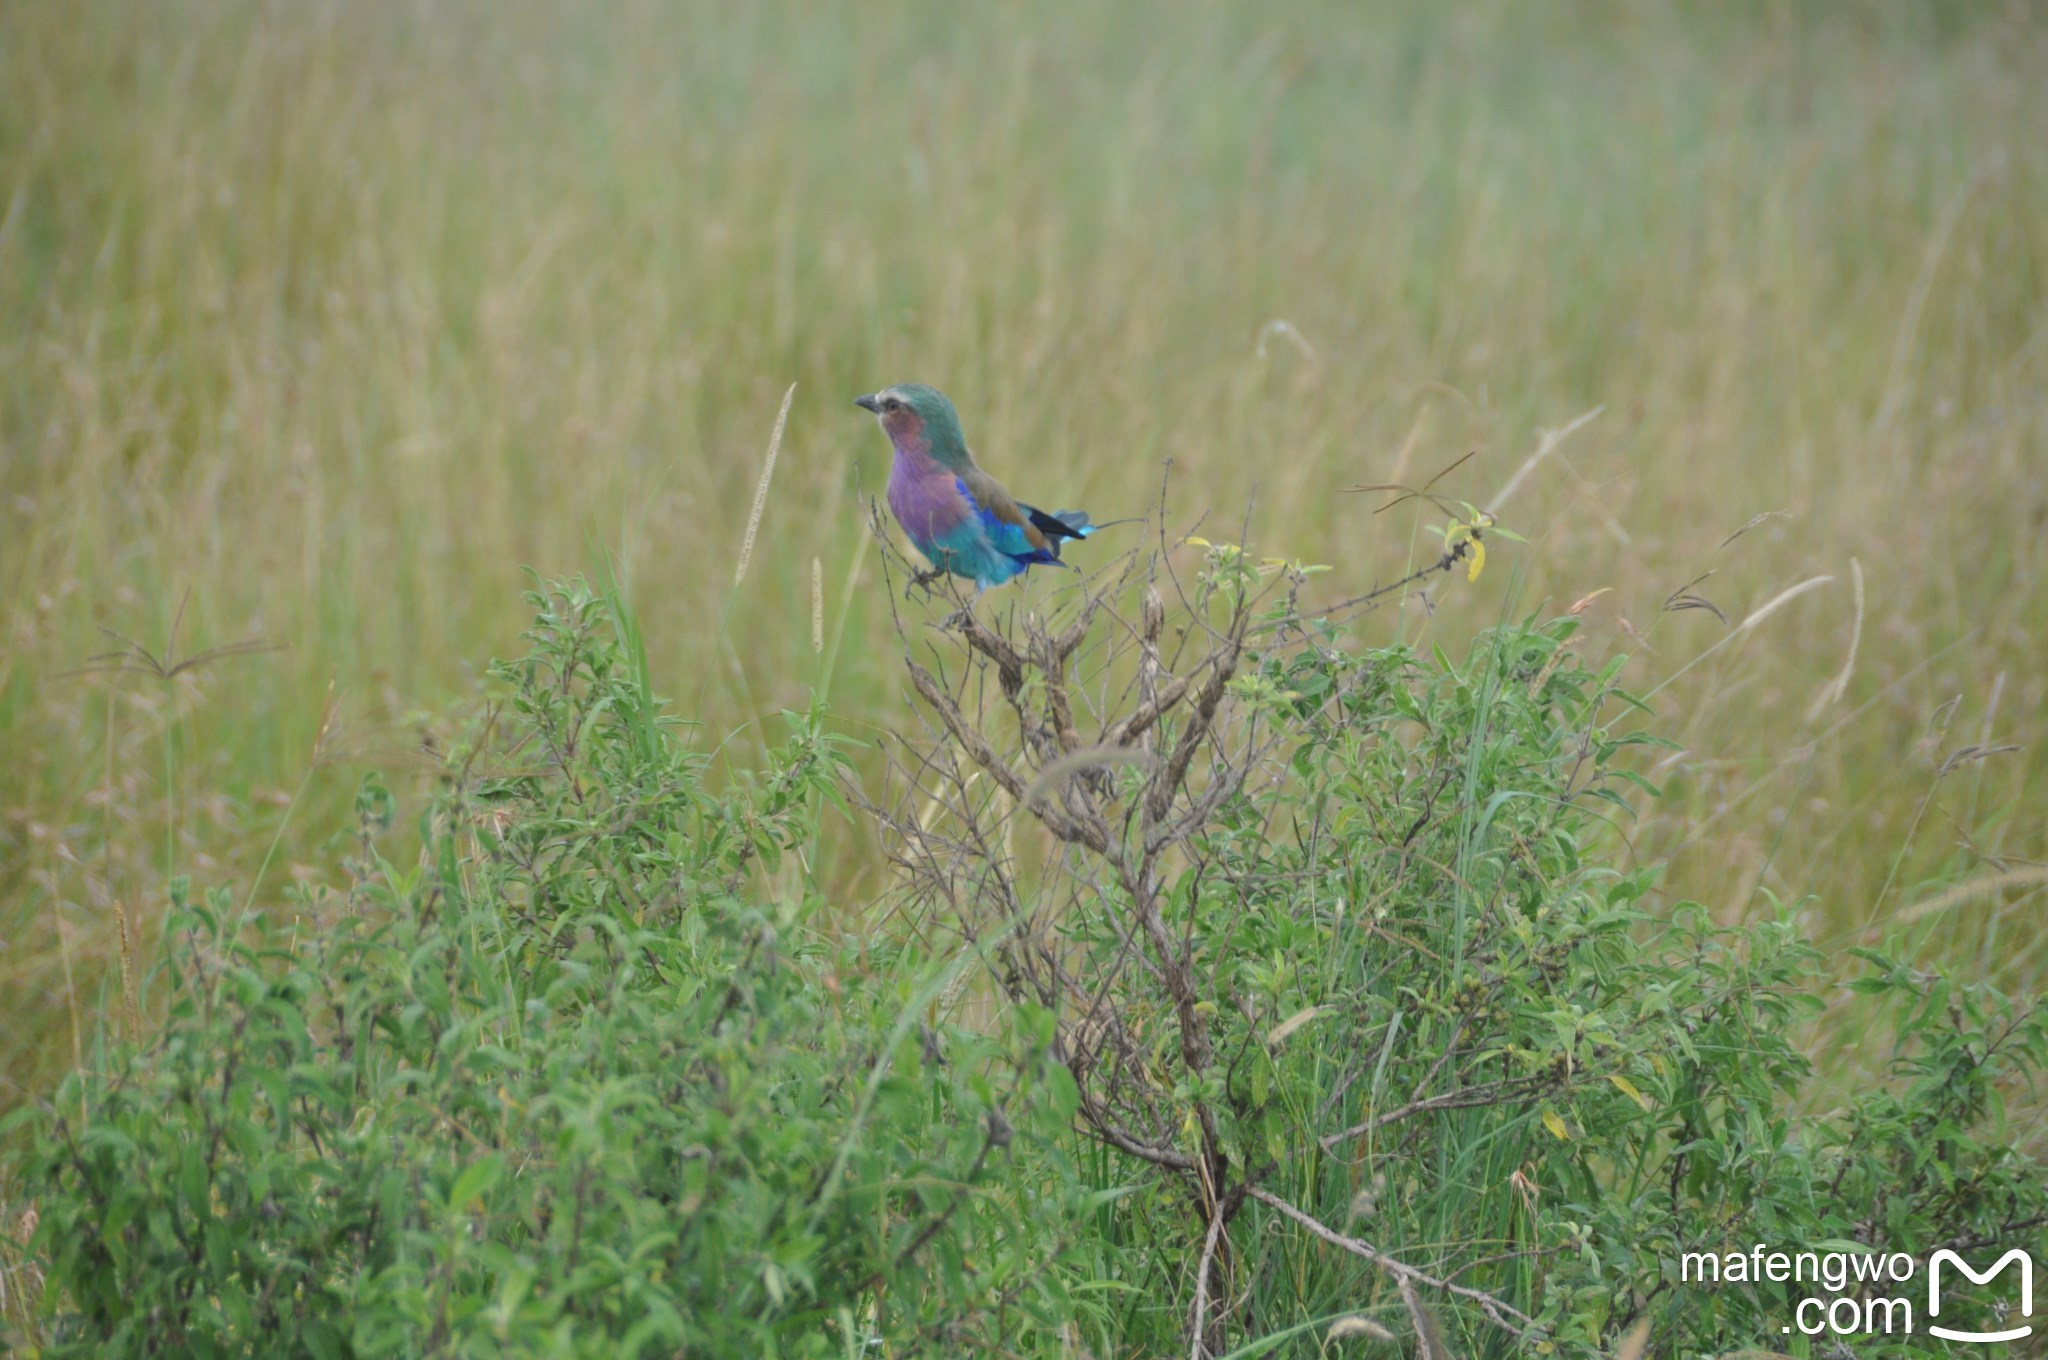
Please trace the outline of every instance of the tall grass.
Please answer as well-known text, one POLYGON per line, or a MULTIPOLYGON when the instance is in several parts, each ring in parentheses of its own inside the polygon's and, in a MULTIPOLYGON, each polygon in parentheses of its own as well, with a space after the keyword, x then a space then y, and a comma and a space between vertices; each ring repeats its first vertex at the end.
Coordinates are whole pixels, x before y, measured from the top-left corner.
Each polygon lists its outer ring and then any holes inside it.
MULTIPOLYGON (((1813 891, 1817 933, 1844 938, 1943 885, 2048 856, 2042 573, 2048 482, 2048 33, 2023 6, 1260 6, 344 5, 86 3, 0 7, 0 910, 0 1105, 70 1057, 73 1007, 101 1005, 126 903, 144 960, 163 904, 162 866, 248 877, 306 782, 277 861, 300 876, 318 859, 296 828, 335 824, 361 769, 307 772, 306 749, 398 766, 517 631, 519 567, 595 569, 608 548, 633 591, 654 673, 704 677, 711 731, 802 703, 820 673, 817 563, 836 564, 822 669, 843 722, 888 727, 904 712, 875 577, 860 582, 864 496, 880 490, 887 450, 850 396, 914 377, 949 390, 985 463, 1024 495, 1111 515, 1140 511, 1172 458, 1174 514, 1244 521, 1262 549, 1337 566, 1318 586, 1352 594, 1419 555, 1416 515, 1337 488, 1427 476, 1476 449, 1438 489, 1484 505, 1574 416, 1605 407, 1527 471, 1505 513, 1532 543, 1384 629, 1464 631, 1507 608, 1587 606, 1589 648, 1626 652, 1637 689, 1654 687, 1687 751, 1657 773, 1674 796, 1630 834, 1640 852, 1673 857, 1665 887, 1735 918, 1813 891), (132 675, 69 675, 115 631, 164 638, 189 590, 180 637, 190 651, 256 637, 286 648, 143 685, 132 675), (731 584, 765 431, 788 384, 798 384, 755 561, 731 584), (1675 590, 1691 589, 1737 623, 1801 580, 1832 576, 1686 669, 1727 634, 1711 610, 1663 611, 1675 590), (732 668, 711 657, 730 590, 732 668), (1958 748, 2022 748, 1950 766, 1958 748)), ((1950 951, 2029 979, 2042 973, 2039 934, 2014 925, 2038 879, 1920 918, 1950 951)), ((854 901, 880 882, 870 845, 826 838, 821 869, 854 901)))

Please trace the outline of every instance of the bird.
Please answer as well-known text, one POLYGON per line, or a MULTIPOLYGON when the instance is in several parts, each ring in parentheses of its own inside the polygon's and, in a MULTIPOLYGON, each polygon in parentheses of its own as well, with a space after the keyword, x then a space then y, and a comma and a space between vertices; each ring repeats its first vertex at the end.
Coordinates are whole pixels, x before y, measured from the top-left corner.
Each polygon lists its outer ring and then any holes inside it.
POLYGON ((967 446, 956 409, 943 392, 923 383, 905 383, 855 398, 855 404, 873 413, 895 450, 886 496, 895 518, 938 576, 947 573, 973 580, 978 591, 1011 580, 1036 565, 1065 565, 1060 555, 1063 542, 1086 538, 1100 528, 1087 512, 1066 510, 1050 513, 1018 501, 975 462, 967 446))

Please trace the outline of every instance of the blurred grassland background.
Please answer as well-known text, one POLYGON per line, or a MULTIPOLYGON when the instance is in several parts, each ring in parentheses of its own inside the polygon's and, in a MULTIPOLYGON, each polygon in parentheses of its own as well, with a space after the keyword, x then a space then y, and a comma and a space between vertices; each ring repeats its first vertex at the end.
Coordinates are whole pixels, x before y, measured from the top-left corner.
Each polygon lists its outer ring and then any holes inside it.
MULTIPOLYGON (((415 812, 418 742, 445 735, 524 621, 521 567, 569 572, 617 554, 666 689, 718 736, 806 699, 825 663, 811 648, 812 560, 822 564, 837 720, 863 738, 910 716, 863 508, 886 478, 887 447, 851 396, 909 378, 949 390, 986 465, 1026 496, 1107 516, 1145 513, 1172 458, 1169 523, 1336 568, 1313 587, 1334 600, 1430 556, 1419 513, 1341 488, 1428 475, 1476 449, 1437 489, 1485 504, 1552 430, 1601 407, 1521 482, 1485 576, 1365 621, 1365 637, 1464 643, 1502 613, 1584 606, 1588 652, 1620 652, 1686 753, 1654 772, 1671 796, 1622 829, 1638 854, 1671 858, 1666 888, 1734 918, 1799 903, 1817 939, 1839 945, 1947 886, 2005 881, 1914 922, 1921 948, 2027 988, 2043 973, 2040 884, 2017 881, 2048 854, 2048 593, 2048 19, 2031 4, 687 5, 216 3, 0 6, 0 1107, 71 1062, 78 1014, 99 1007, 124 905, 148 959, 169 870, 246 886, 276 840, 265 888, 329 873, 363 771, 383 767, 415 812), (74 673, 118 631, 162 653, 184 600, 178 655, 255 637, 280 648, 153 677, 74 673), (752 568, 735 594, 733 569, 777 401, 798 385, 752 568), (1729 631, 1707 610, 1661 613, 1667 595, 1713 569, 1694 589, 1736 621, 1809 577, 1831 575, 1688 669, 1729 631)), ((855 906, 887 883, 868 834, 842 826, 819 867, 855 906)))

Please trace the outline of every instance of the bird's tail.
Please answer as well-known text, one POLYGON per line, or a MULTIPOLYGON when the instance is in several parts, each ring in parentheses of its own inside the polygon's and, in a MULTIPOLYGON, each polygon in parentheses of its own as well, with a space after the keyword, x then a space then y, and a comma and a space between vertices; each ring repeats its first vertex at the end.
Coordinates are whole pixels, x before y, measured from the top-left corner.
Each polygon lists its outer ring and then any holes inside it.
POLYGON ((1088 512, 1079 510, 1065 510, 1049 513, 1032 508, 1029 513, 1034 525, 1043 533, 1055 539, 1068 538, 1086 538, 1101 529, 1139 521, 1135 519, 1124 519, 1096 524, 1088 512))
POLYGON ((1049 560, 1059 564, 1061 546, 1065 540, 1087 538, 1099 529, 1133 521, 1121 520, 1095 524, 1087 511, 1066 510, 1050 513, 1028 506, 1020 506, 1049 544, 1049 560))

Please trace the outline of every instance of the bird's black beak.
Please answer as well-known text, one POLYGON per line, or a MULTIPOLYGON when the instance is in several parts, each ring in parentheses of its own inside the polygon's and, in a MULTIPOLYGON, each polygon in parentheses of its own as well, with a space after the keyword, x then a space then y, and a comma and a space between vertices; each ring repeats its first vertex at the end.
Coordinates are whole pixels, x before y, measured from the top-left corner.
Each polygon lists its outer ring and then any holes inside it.
POLYGON ((854 404, 871 412, 880 413, 880 399, 878 394, 867 394, 855 398, 854 404))

